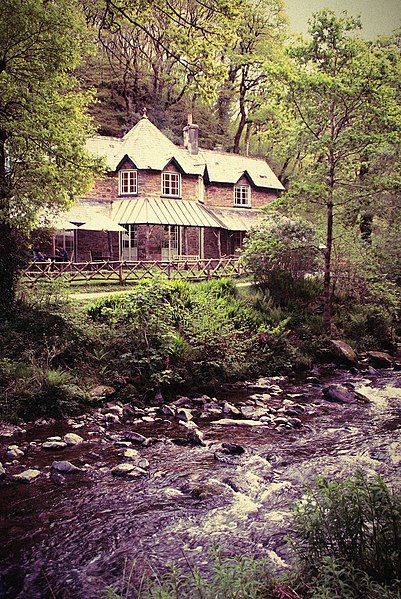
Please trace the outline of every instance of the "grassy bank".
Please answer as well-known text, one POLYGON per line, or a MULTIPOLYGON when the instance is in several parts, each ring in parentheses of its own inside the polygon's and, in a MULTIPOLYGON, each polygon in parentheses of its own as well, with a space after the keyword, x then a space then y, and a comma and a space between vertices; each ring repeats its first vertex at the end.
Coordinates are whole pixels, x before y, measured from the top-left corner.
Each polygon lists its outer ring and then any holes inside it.
MULTIPOLYGON (((238 288, 232 279, 197 283, 154 280, 136 285, 126 294, 111 294, 87 303, 70 301, 64 290, 56 285, 43 286, 21 298, 17 315, 13 320, 3 320, 0 326, 0 388, 1 394, 0 417, 11 419, 30 419, 40 415, 57 417, 85 409, 93 404, 89 390, 97 384, 111 385, 116 391, 114 398, 124 401, 139 400, 145 402, 160 390, 165 396, 198 390, 213 391, 222 384, 264 375, 286 373, 293 369, 308 368, 314 360, 331 358, 327 353, 328 340, 323 331, 321 320, 321 288, 319 282, 309 279, 281 288, 279 283, 270 289, 238 288)), ((360 306, 350 303, 345 299, 338 303, 335 316, 338 336, 346 339, 359 349, 377 349, 390 347, 395 338, 393 321, 383 308, 376 306, 360 306)))

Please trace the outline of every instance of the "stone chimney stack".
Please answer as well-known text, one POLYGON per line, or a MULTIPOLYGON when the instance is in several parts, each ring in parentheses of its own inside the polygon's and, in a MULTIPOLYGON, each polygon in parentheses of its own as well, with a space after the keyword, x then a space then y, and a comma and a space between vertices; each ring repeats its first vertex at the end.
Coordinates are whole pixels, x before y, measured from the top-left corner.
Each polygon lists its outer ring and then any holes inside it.
POLYGON ((183 131, 184 137, 184 147, 188 149, 189 152, 194 155, 198 154, 198 137, 199 129, 198 125, 192 123, 192 114, 188 113, 188 123, 185 127, 183 131))

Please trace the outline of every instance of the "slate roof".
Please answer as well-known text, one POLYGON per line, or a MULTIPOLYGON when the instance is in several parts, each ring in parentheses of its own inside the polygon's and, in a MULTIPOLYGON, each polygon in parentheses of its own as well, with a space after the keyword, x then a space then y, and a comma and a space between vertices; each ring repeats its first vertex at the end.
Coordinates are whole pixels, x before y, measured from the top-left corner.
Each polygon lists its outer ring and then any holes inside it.
POLYGON ((235 184, 246 173, 253 184, 258 187, 280 190, 284 188, 264 159, 208 150, 199 149, 199 153, 195 155, 190 154, 187 149, 177 146, 162 133, 147 117, 143 117, 134 127, 121 138, 98 136, 88 139, 87 144, 87 150, 96 156, 104 158, 109 169, 114 172, 122 160, 128 156, 138 169, 150 169, 162 171, 172 159, 176 160, 185 174, 202 175, 206 172, 210 182, 235 184))
POLYGON ((270 188, 280 190, 284 190, 284 188, 265 160, 259 158, 206 150, 201 150, 200 154, 202 157, 206 166, 207 175, 210 182, 235 184, 246 173, 253 184, 258 187, 265 188, 270 188))

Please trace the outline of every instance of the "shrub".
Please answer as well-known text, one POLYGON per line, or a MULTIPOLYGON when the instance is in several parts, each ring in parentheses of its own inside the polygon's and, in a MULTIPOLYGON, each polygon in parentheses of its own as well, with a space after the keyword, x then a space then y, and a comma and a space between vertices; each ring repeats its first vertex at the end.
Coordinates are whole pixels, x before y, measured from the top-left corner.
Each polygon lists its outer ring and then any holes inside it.
POLYGON ((297 552, 308 569, 320 569, 328 556, 348 563, 352 569, 365 573, 374 580, 380 583, 391 584, 397 580, 401 580, 401 495, 393 493, 379 477, 369 480, 359 473, 342 482, 336 481, 329 481, 323 478, 317 479, 316 485, 307 487, 304 497, 296 506, 294 528, 297 545, 297 552))

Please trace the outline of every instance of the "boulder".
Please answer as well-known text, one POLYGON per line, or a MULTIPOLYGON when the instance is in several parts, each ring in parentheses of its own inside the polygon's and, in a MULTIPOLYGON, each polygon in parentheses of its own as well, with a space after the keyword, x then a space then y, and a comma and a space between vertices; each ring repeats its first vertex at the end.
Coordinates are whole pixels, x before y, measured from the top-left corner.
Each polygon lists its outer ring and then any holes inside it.
POLYGON ((132 448, 126 448, 123 454, 125 458, 130 459, 136 459, 140 455, 138 451, 132 448))
POLYGON ((122 406, 117 404, 112 404, 107 406, 107 412, 110 413, 114 414, 122 418, 124 413, 124 410, 122 406))
POLYGON ((333 384, 323 389, 323 393, 324 399, 330 402, 344 404, 350 404, 355 403, 356 400, 354 391, 353 391, 342 385, 337 385, 333 384))
POLYGON ((0 477, 2 477, 6 476, 6 471, 3 466, 1 462, 0 463, 0 477))
POLYGON ((245 453, 245 449, 241 445, 230 443, 226 442, 222 443, 222 448, 228 453, 232 455, 241 455, 245 453))
POLYGON ((73 473, 82 472, 82 469, 76 466, 70 462, 68 461, 54 461, 51 466, 52 468, 53 469, 59 472, 66 473, 73 473))
POLYGON ((369 360, 375 368, 391 368, 393 364, 393 360, 389 354, 385 352, 375 351, 369 351, 365 354, 368 356, 369 360))
POLYGON ((169 417, 173 417, 175 416, 175 412, 173 408, 168 405, 164 405, 160 408, 159 412, 161 415, 169 417))
POLYGON ((223 406, 222 411, 224 414, 239 415, 240 415, 240 411, 237 407, 232 404, 228 403, 230 402, 225 402, 223 406))
POLYGON ((72 433, 67 433, 63 438, 64 442, 68 445, 77 445, 83 443, 84 439, 80 436, 78 434, 72 433))
POLYGON ((339 340, 331 340, 330 345, 331 351, 333 355, 337 358, 337 360, 348 365, 356 365, 358 360, 358 356, 351 346, 344 342, 339 340))
POLYGON ((89 390, 89 395, 92 397, 106 397, 116 392, 116 389, 113 387, 105 385, 97 385, 89 390))
POLYGON ((107 413, 103 415, 102 420, 108 423, 118 423, 120 422, 120 418, 117 414, 109 412, 107 412, 107 413))
POLYGON ((28 469, 18 474, 10 476, 10 479, 16 482, 26 483, 30 483, 34 480, 39 477, 41 473, 39 470, 35 469, 28 469))

